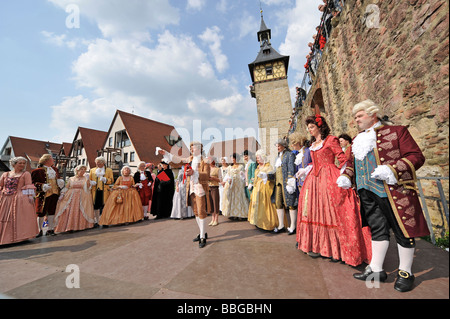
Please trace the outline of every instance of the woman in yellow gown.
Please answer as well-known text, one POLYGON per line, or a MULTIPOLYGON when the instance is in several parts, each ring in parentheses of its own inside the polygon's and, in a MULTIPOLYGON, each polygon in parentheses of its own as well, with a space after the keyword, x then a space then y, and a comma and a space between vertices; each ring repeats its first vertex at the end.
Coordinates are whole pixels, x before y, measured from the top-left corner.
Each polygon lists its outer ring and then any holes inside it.
POLYGON ((270 231, 278 227, 278 218, 275 205, 271 200, 271 197, 274 190, 274 181, 269 180, 267 176, 273 171, 272 165, 267 161, 267 157, 263 151, 260 150, 256 152, 256 159, 258 166, 255 171, 255 179, 253 184, 254 186, 251 196, 248 215, 248 219, 251 224, 265 230, 270 231))
POLYGON ((141 220, 144 218, 143 209, 139 194, 136 188, 133 176, 131 174, 131 170, 128 166, 124 166, 121 171, 122 175, 115 182, 113 190, 105 204, 99 223, 101 225, 116 225, 136 222, 141 220))

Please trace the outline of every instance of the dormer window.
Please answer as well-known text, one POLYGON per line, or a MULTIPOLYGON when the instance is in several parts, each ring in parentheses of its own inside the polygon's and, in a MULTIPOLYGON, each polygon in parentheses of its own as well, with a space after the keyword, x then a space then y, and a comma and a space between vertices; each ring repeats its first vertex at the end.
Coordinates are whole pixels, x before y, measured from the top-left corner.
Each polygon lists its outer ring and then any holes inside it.
POLYGON ((169 145, 172 146, 176 145, 181 148, 182 144, 181 143, 182 138, 179 136, 180 137, 175 137, 170 135, 168 136, 164 136, 169 145))
POLYGON ((115 133, 117 134, 115 135, 116 141, 116 148, 121 148, 132 145, 131 144, 131 142, 125 130, 115 133))

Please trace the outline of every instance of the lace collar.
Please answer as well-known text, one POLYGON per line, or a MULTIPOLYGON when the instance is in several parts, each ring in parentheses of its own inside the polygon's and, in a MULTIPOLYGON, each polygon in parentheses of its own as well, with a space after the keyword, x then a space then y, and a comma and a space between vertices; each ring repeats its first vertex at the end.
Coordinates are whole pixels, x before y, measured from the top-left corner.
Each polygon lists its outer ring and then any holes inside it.
POLYGON ((381 126, 381 122, 378 122, 370 128, 358 134, 353 141, 352 146, 352 152, 356 159, 360 161, 364 160, 368 153, 372 151, 376 146, 376 142, 377 138, 376 137, 375 128, 381 126))

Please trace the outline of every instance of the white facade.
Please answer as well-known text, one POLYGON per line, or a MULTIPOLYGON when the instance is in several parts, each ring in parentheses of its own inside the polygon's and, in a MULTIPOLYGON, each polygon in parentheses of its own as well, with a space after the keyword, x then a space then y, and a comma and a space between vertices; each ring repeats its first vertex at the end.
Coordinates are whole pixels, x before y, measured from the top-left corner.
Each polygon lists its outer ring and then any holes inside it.
POLYGON ((124 166, 126 165, 131 167, 133 173, 135 172, 138 165, 140 161, 139 157, 132 142, 130 138, 126 139, 128 134, 121 118, 119 114, 112 125, 108 136, 107 136, 105 144, 103 149, 112 148, 121 149, 121 160, 124 166))
POLYGON ((86 151, 83 145, 82 140, 81 132, 78 130, 77 136, 75 138, 70 155, 68 156, 73 157, 77 158, 76 159, 71 161, 68 168, 73 170, 76 166, 81 165, 86 165, 89 171, 90 167, 87 157, 86 151), (76 147, 77 142, 79 147, 76 147))

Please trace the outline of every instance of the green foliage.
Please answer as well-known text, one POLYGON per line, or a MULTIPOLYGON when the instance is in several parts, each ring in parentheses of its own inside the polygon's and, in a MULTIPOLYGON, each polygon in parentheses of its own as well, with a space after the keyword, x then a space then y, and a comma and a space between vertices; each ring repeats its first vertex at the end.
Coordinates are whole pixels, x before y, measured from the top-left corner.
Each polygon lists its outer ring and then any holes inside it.
MULTIPOLYGON (((445 249, 445 248, 449 248, 449 232, 446 232, 445 236, 444 236, 440 238, 436 238, 436 244, 434 244, 438 247, 445 249)), ((431 240, 430 236, 426 236, 424 237, 421 238, 427 241, 430 242, 431 242, 431 240)))

